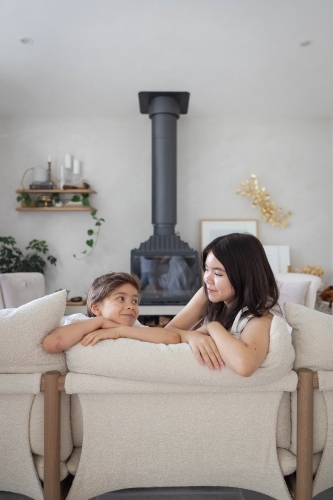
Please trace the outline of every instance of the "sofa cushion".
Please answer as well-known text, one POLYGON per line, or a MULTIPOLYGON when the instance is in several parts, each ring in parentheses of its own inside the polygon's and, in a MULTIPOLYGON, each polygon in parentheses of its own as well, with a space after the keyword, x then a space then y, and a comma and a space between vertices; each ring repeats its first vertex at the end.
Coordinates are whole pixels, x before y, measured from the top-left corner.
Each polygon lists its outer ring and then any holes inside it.
POLYGON ((292 339, 296 353, 294 368, 297 370, 302 367, 308 368, 314 371, 323 370, 333 370, 333 316, 296 304, 286 303, 285 308, 286 319, 292 328, 292 339))
POLYGON ((278 282, 279 292, 279 303, 282 308, 285 302, 293 303, 303 305, 305 305, 305 298, 310 285, 310 281, 301 281, 299 282, 286 282, 284 283, 278 282))
POLYGON ((65 289, 53 294, 45 296, 23 305, 15 309, 6 309, 0 310, 0 340, 1 344, 0 355, 0 366, 1 373, 38 373, 50 370, 59 370, 64 374, 66 371, 66 361, 63 353, 55 354, 49 354, 43 351, 42 342, 46 335, 58 327, 60 320, 64 313, 67 293, 65 289))
POLYGON ((98 342, 95 346, 83 346, 79 343, 66 350, 67 365, 70 372, 96 375, 133 380, 150 381, 177 384, 194 384, 230 386, 243 386, 266 385, 279 379, 292 369, 295 354, 285 320, 277 316, 273 317, 270 335, 270 344, 267 356, 261 367, 250 377, 242 377, 225 367, 218 371, 212 371, 198 363, 189 345, 185 343, 173 345, 156 344, 130 339, 109 339, 98 342))

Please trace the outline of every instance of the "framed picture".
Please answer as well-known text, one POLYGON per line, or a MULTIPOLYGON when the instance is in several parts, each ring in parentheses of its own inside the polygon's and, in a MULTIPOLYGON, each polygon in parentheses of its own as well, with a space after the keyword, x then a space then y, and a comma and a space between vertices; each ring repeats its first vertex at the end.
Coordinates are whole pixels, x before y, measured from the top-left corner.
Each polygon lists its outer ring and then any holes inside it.
POLYGON ((232 220, 232 219, 213 219, 209 220, 201 220, 200 223, 201 245, 201 251, 208 244, 217 237, 229 234, 236 232, 241 233, 249 233, 257 237, 258 235, 258 221, 255 219, 245 219, 247 220, 236 219, 232 220))

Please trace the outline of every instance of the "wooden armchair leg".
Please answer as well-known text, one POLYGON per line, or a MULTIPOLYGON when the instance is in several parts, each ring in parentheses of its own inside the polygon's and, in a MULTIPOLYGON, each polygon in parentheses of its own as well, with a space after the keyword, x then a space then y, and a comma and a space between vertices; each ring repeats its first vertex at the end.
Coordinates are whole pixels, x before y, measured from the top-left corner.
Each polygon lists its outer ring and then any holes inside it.
POLYGON ((44 391, 44 500, 60 500, 60 398, 61 394, 59 391, 58 383, 61 375, 59 371, 51 371, 43 374, 42 387, 44 391))
POLYGON ((311 500, 313 497, 313 412, 313 399, 314 377, 314 372, 305 368, 301 368, 298 372, 299 379, 297 397, 297 454, 296 489, 295 500, 311 500))

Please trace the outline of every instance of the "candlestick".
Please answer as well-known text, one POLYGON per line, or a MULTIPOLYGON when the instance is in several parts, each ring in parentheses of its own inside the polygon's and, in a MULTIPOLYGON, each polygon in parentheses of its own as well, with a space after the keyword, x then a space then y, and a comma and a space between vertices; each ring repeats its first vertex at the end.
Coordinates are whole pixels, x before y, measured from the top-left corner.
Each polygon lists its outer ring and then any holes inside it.
POLYGON ((49 154, 48 159, 48 181, 52 182, 51 175, 51 157, 49 154))

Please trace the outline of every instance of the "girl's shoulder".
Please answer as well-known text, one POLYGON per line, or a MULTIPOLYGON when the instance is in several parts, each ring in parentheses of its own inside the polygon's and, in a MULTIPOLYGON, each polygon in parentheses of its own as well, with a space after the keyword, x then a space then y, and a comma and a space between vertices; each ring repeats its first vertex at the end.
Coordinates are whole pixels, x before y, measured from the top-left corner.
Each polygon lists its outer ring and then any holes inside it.
POLYGON ((282 317, 281 311, 279 307, 274 306, 274 307, 268 310, 267 313, 260 317, 256 317, 252 314, 245 314, 248 310, 246 307, 240 310, 236 316, 232 326, 230 332, 234 337, 239 338, 249 321, 254 319, 260 321, 260 322, 271 323, 273 316, 278 316, 282 317))

